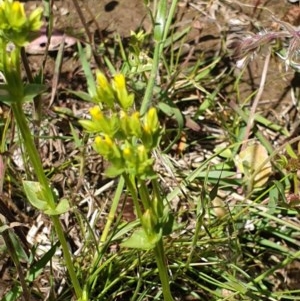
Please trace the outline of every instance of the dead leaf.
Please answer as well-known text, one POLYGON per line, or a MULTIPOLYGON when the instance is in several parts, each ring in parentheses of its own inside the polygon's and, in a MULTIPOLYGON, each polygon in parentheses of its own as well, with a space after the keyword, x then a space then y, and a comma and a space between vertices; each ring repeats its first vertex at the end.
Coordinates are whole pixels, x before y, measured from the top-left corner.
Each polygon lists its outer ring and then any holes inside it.
POLYGON ((268 153, 265 147, 261 144, 257 142, 257 143, 249 145, 236 156, 235 161, 238 170, 243 173, 246 180, 253 180, 253 188, 259 188, 263 186, 268 180, 272 172, 272 166, 269 160, 267 161, 269 157, 268 153))

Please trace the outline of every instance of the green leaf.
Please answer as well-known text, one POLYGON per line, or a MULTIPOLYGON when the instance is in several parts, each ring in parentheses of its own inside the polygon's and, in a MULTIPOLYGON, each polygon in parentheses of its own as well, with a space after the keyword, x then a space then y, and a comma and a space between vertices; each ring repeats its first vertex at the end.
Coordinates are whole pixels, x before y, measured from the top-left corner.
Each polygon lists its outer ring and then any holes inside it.
POLYGON ((21 295, 22 291, 22 287, 18 284, 17 284, 7 293, 6 294, 1 300, 2 301, 15 301, 20 299, 18 299, 21 295))
POLYGON ((29 270, 27 275, 26 278, 27 281, 32 282, 43 272, 46 265, 52 258, 53 257, 58 246, 59 242, 58 242, 52 246, 49 251, 44 254, 41 259, 33 263, 29 270))
POLYGON ((88 132, 97 132, 99 131, 99 127, 94 121, 90 120, 79 120, 79 124, 88 132))
POLYGON ((42 187, 39 182, 29 181, 23 181, 23 185, 25 193, 27 197, 27 198, 31 204, 33 206, 38 209, 43 211, 47 209, 48 205, 46 201, 42 187))
POLYGON ((74 140, 75 146, 77 148, 81 147, 82 145, 83 147, 83 140, 79 138, 79 134, 76 131, 71 122, 69 124, 73 140, 74 140))
POLYGON ((105 171, 105 175, 110 178, 112 178, 116 177, 120 175, 124 172, 124 168, 120 168, 113 165, 109 166, 105 171))
POLYGON ((11 228, 9 226, 5 224, 6 225, 2 225, 0 228, 0 234, 4 232, 5 231, 9 230, 11 228))
POLYGON ((23 101, 32 101, 33 99, 33 98, 47 90, 47 86, 42 84, 26 84, 24 88, 24 96, 23 101))
POLYGON ((97 95, 96 90, 96 85, 94 79, 94 77, 85 53, 80 43, 78 42, 77 44, 79 56, 79 58, 81 62, 87 83, 88 87, 88 92, 91 97, 91 99, 97 95))
POLYGON ((8 85, 4 84, 0 85, 0 102, 2 102, 8 104, 14 102, 14 98, 12 98, 10 94, 8 89, 8 85))
POLYGON ((182 132, 183 129, 185 124, 183 116, 181 112, 170 100, 166 99, 165 102, 159 102, 158 104, 158 108, 165 114, 169 117, 173 118, 176 120, 178 127, 177 133, 175 138, 171 142, 167 148, 167 149, 163 150, 166 152, 171 149, 174 144, 180 139, 182 132))
POLYGON ((276 186, 274 186, 269 192, 269 196, 268 209, 267 213, 271 215, 273 215, 275 212, 277 208, 279 197, 279 192, 276 186))
POLYGON ((20 261, 27 262, 29 261, 29 259, 25 251, 19 238, 13 231, 9 231, 9 235, 15 251, 17 256, 18 257, 20 261))
POLYGON ((55 209, 53 209, 49 208, 44 211, 45 214, 52 215, 59 215, 67 212, 70 208, 69 203, 67 199, 62 199, 58 204, 55 209))
POLYGON ((47 202, 47 197, 46 197, 42 187, 39 182, 28 181, 24 181, 23 184, 24 190, 27 197, 29 201, 33 206, 42 211, 46 214, 51 215, 59 215, 68 211, 69 209, 69 204, 67 200, 66 199, 62 199, 55 208, 52 208, 47 202))
POLYGON ((94 102, 93 98, 88 93, 81 91, 74 91, 69 89, 65 89, 68 93, 72 94, 81 99, 88 102, 94 102))
POLYGON ((132 236, 122 243, 121 244, 122 247, 132 248, 145 250, 149 250, 154 248, 155 246, 155 242, 150 241, 147 235, 144 230, 140 228, 140 229, 135 230, 132 235, 132 236))
POLYGON ((161 0, 163 1, 159 1, 159 4, 156 17, 155 20, 154 32, 153 34, 155 41, 160 41, 163 39, 165 28, 166 23, 167 19, 167 11, 168 13, 167 5, 167 1, 165 0, 161 0))

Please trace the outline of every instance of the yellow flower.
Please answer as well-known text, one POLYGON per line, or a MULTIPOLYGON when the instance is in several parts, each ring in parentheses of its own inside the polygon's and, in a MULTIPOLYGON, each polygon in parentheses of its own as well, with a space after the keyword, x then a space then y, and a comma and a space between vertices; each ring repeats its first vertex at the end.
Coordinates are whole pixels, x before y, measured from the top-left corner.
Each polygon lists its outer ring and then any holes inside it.
POLYGON ((138 120, 139 120, 140 116, 140 113, 137 111, 136 111, 132 114, 132 118, 138 120))
POLYGON ((114 104, 115 96, 112 88, 111 85, 104 74, 99 71, 98 71, 96 76, 97 86, 97 94, 95 100, 97 102, 108 104, 109 108, 113 108, 114 104))
POLYGON ((110 85, 106 77, 103 73, 99 72, 98 71, 96 78, 97 76, 97 82, 99 87, 103 89, 107 89, 109 86, 110 85))
POLYGON ((114 80, 115 90, 120 91, 125 89, 126 88, 125 85, 125 78, 123 74, 117 74, 114 76, 114 80))
POLYGON ((91 116, 93 120, 97 120, 98 121, 102 119, 103 117, 103 115, 99 107, 100 106, 96 106, 92 107, 89 111, 91 116))
POLYGON ((95 138, 95 143, 96 145, 100 145, 103 141, 102 137, 98 136, 96 137, 95 138))
POLYGON ((126 157, 129 158, 132 154, 131 149, 129 147, 125 147, 123 150, 123 154, 125 158, 126 157))
POLYGON ((131 132, 132 135, 134 135, 139 138, 142 136, 142 132, 140 116, 139 112, 135 111, 131 116, 129 121, 129 125, 131 132))
POLYGON ((24 4, 18 1, 13 1, 7 0, 0 2, 0 30, 2 30, 1 36, 5 38, 6 41, 10 41, 14 43, 18 47, 24 46, 29 43, 32 38, 32 32, 39 30, 42 25, 41 16, 42 18, 42 9, 40 8, 35 9, 30 15, 28 19, 26 15, 24 8, 24 4))
POLYGON ((159 125, 157 113, 156 109, 153 107, 149 109, 145 116, 145 127, 149 128, 150 131, 154 132, 158 129, 159 125))
POLYGON ((104 138, 100 136, 95 137, 94 144, 94 148, 97 152, 103 156, 107 157, 108 156, 114 152, 114 142, 106 135, 105 134, 104 138))
POLYGON ((21 20, 22 18, 26 18, 25 10, 24 9, 24 5, 17 1, 16 1, 12 3, 12 9, 11 7, 12 13, 13 13, 15 18, 21 20))
POLYGON ((115 144, 114 143, 111 138, 107 135, 105 135, 105 141, 108 146, 111 147, 115 144))

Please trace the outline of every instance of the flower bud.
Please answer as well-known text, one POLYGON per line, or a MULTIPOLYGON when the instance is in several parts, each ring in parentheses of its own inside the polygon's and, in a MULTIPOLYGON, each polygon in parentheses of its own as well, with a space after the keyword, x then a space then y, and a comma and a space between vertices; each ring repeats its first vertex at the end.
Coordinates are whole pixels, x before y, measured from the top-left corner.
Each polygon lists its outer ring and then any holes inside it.
POLYGON ((145 116, 144 123, 144 127, 147 132, 152 133, 156 132, 158 130, 159 126, 158 118, 156 109, 153 107, 149 109, 145 116))
POLYGON ((0 30, 2 30, 2 35, 7 41, 5 42, 13 42, 17 47, 21 47, 26 45, 30 42, 33 31, 37 31, 41 28, 42 24, 41 18, 42 16, 42 9, 40 8, 34 10, 31 14, 29 18, 27 18, 24 9, 24 5, 18 1, 4 0, 0 2, 0 30))
POLYGON ((139 112, 135 111, 131 116, 129 120, 129 125, 131 133, 138 138, 141 138, 142 136, 142 132, 140 116, 139 112))
POLYGON ((139 145, 137 149, 137 153, 139 162, 144 163, 148 158, 148 156, 145 148, 144 145, 139 145))
POLYGON ((114 107, 115 99, 114 93, 112 88, 106 77, 103 73, 99 72, 98 71, 96 76, 97 84, 97 92, 96 101, 103 103, 105 103, 109 108, 113 108, 114 107))
POLYGON ((123 156, 125 160, 129 160, 132 161, 133 155, 132 149, 129 147, 125 147, 122 152, 123 154, 123 156))
POLYGON ((92 120, 97 121, 99 121, 103 119, 103 114, 100 109, 99 106, 95 106, 93 107, 89 110, 89 111, 92 118, 92 120))
POLYGON ((119 90, 122 91, 126 90, 126 87, 125 78, 123 74, 116 74, 114 77, 114 86, 115 90, 119 90))
POLYGON ((108 139, 103 139, 103 137, 97 136, 94 141, 94 145, 93 145, 96 152, 97 152, 101 155, 105 157, 107 157, 111 150, 112 144, 110 140, 108 139))
POLYGON ((132 94, 128 94, 126 86, 125 78, 123 74, 117 74, 114 76, 113 85, 119 103, 122 108, 123 109, 127 111, 133 104, 134 100, 134 95, 132 94))
POLYGON ((122 130, 125 137, 130 137, 131 133, 130 127, 129 124, 129 118, 127 114, 127 113, 122 110, 120 112, 120 126, 122 130))
POLYGON ((149 237, 150 237, 156 234, 155 231, 156 223, 156 219, 151 210, 152 209, 146 209, 142 217, 142 224, 144 229, 149 237))

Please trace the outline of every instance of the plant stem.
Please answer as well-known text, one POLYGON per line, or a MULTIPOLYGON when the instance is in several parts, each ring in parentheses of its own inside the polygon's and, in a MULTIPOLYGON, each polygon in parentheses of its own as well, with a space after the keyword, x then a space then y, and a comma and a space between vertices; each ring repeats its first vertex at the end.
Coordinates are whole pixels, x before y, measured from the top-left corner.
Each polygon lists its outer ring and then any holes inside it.
POLYGON ((40 158, 39 154, 33 142, 32 136, 22 107, 22 100, 16 100, 11 106, 12 110, 21 134, 26 151, 32 165, 33 169, 40 184, 45 189, 45 193, 48 197, 47 201, 48 205, 50 205, 53 210, 56 205, 47 179, 44 173, 42 164, 40 158))
POLYGON ((128 175, 124 173, 123 176, 125 180, 126 185, 131 194, 131 196, 133 200, 134 205, 137 212, 137 215, 141 222, 142 222, 142 213, 140 205, 139 206, 138 196, 135 185, 134 181, 132 181, 132 179, 128 175))
POLYGON ((251 108, 247 125, 245 132, 245 135, 243 139, 243 143, 241 149, 242 151, 246 148, 251 129, 252 129, 255 117, 255 113, 260 99, 262 95, 264 88, 268 69, 271 56, 271 52, 269 49, 267 56, 266 56, 263 69, 260 83, 259 88, 252 105, 251 108))
POLYGON ((118 186, 115 193, 111 207, 107 218, 107 222, 106 223, 100 239, 100 242, 103 243, 106 241, 110 228, 114 220, 115 214, 116 213, 120 198, 123 191, 124 183, 124 177, 120 177, 120 179, 118 183, 118 186))
MULTIPOLYGON (((33 117, 34 115, 35 128, 38 129, 41 122, 42 114, 42 100, 40 95, 37 95, 33 100, 34 108, 34 112, 33 117)), ((26 76, 29 82, 30 83, 34 83, 34 79, 32 74, 28 60, 25 49, 26 48, 22 47, 20 53, 22 62, 25 70, 26 76)), ((39 135, 36 135, 35 141, 35 145, 38 145, 39 143, 39 135)))
POLYGON ((160 0, 159 2, 157 15, 160 14, 160 18, 155 22, 154 29, 154 33, 157 26, 161 27, 161 31, 158 35, 156 41, 153 57, 153 62, 151 71, 147 85, 144 97, 141 104, 140 113, 143 116, 147 110, 150 106, 153 95, 153 91, 158 72, 159 64, 164 47, 164 44, 167 37, 172 19, 175 12, 177 4, 177 0, 172 0, 170 10, 167 9, 167 0, 160 0))
POLYGON ((151 72, 149 77, 147 86, 140 110, 141 115, 144 115, 149 107, 150 107, 153 94, 153 91, 157 75, 158 68, 160 56, 161 52, 162 52, 163 46, 161 42, 158 42, 155 48, 153 58, 153 62, 151 72))
MULTIPOLYGON (((162 285, 163 293, 164 297, 164 301, 172 301, 174 300, 171 294, 169 282, 169 278, 166 266, 163 242, 163 238, 161 237, 154 247, 154 252, 159 273, 160 280, 162 285)), ((139 181, 140 185, 139 190, 142 204, 143 202, 144 209, 148 209, 150 206, 150 197, 144 181, 139 181)), ((138 203, 136 190, 133 183, 125 173, 124 175, 125 181, 127 186, 131 193, 134 201, 134 206, 138 205, 137 211, 140 211, 140 207, 138 203)), ((143 229, 144 228, 146 233, 148 229, 143 225, 142 220, 142 211, 139 216, 143 229)), ((158 191, 158 187, 155 187, 156 194, 158 191)), ((163 201, 160 198, 159 201, 163 201)), ((154 213, 153 209, 151 213, 154 213)))
MULTIPOLYGON (((11 105, 14 115, 22 137, 25 148, 37 178, 44 191, 47 198, 46 203, 53 209, 55 209, 56 205, 49 183, 43 169, 39 154, 36 148, 33 140, 31 134, 25 115, 22 108, 22 99, 18 99, 11 105)), ((51 218, 63 251, 64 259, 67 268, 78 300, 81 298, 82 292, 80 285, 75 272, 71 257, 63 229, 58 216, 52 214, 51 218)))
POLYGON ((174 300, 171 294, 169 282, 169 277, 168 272, 166 268, 165 257, 163 243, 163 238, 161 238, 157 243, 154 249, 154 252, 158 269, 163 291, 164 301, 172 301, 174 300))

